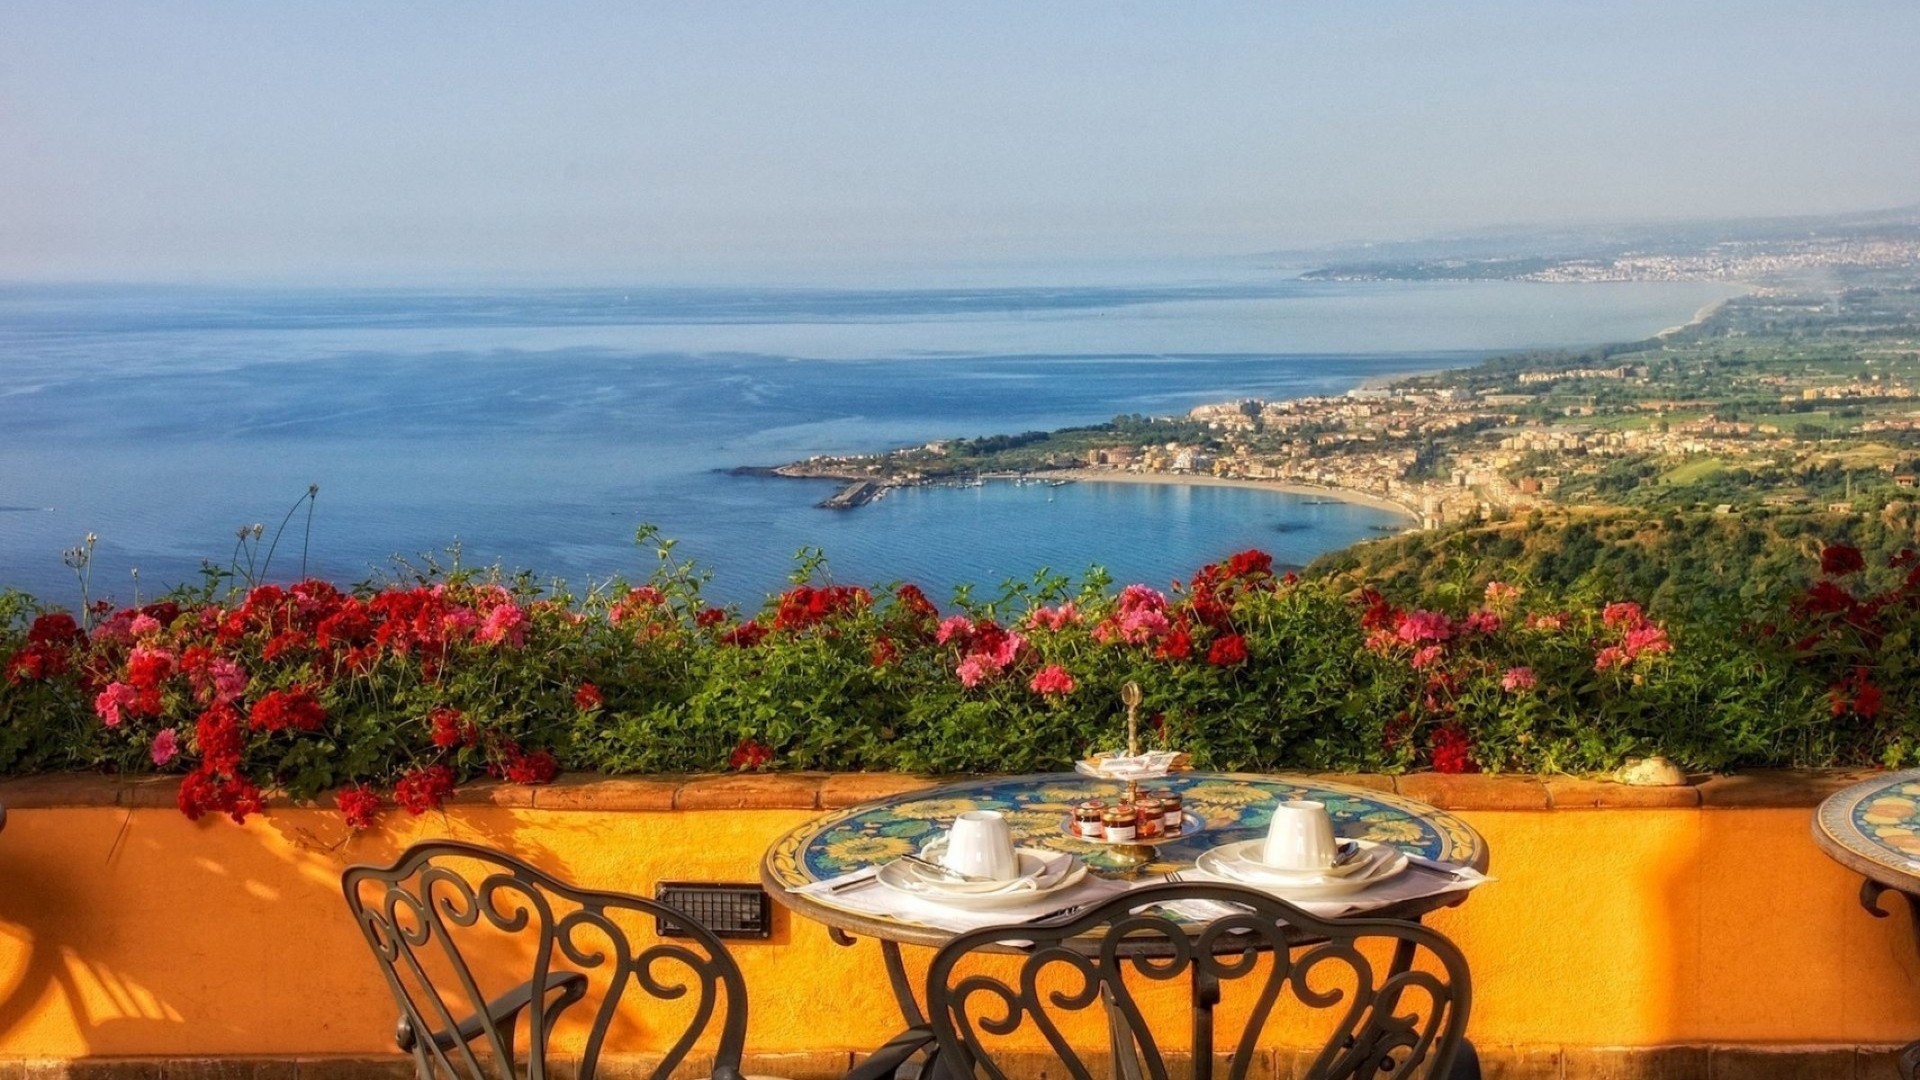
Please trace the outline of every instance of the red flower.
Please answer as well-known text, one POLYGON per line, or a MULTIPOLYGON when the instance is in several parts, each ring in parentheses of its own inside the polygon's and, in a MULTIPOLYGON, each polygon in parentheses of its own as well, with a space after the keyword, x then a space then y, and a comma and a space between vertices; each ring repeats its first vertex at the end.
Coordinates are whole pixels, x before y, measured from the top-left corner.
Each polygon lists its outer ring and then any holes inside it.
POLYGON ((84 643, 85 639, 72 616, 62 612, 49 612, 37 616, 29 628, 27 639, 30 644, 46 646, 70 646, 84 643))
POLYGON ((782 595, 779 599, 774 625, 775 629, 798 630, 817 625, 839 615, 861 609, 870 604, 870 596, 866 589, 850 586, 831 586, 820 588, 799 586, 782 595))
POLYGON ((937 620, 939 614, 936 606, 930 601, 919 587, 909 583, 898 587, 894 594, 898 604, 914 617, 924 620, 937 620))
POLYGON ((1244 637, 1237 634, 1229 634, 1216 639, 1209 648, 1207 660, 1213 666, 1226 667, 1239 664, 1247 660, 1248 654, 1244 637))
POLYGON ((1432 742, 1432 754, 1433 766, 1436 772, 1453 774, 1475 772, 1479 769, 1471 758, 1472 744, 1464 730, 1452 723, 1435 729, 1432 742))
POLYGON ((315 644, 319 649, 328 650, 341 646, 356 646, 364 644, 373 638, 373 623, 365 607, 357 601, 349 600, 339 610, 319 621, 315 634, 315 644))
POLYGON ((68 652, 64 649, 44 644, 30 644, 20 650, 7 662, 7 680, 15 685, 29 681, 49 680, 68 673, 71 667, 68 652))
POLYGON ((1043 696, 1064 697, 1071 694, 1076 689, 1076 683, 1071 674, 1059 665, 1048 665, 1035 674, 1029 684, 1030 689, 1043 696))
POLYGON ((1821 555, 1821 573, 1830 576, 1841 576, 1865 570, 1865 563, 1861 550, 1850 545, 1836 544, 1824 548, 1821 555))
POLYGON ((898 648, 890 638, 883 636, 876 638, 872 646, 870 655, 872 667, 886 667, 897 663, 899 655, 898 648))
POLYGON ((746 648, 752 647, 761 643, 769 631, 756 621, 750 621, 723 633, 718 637, 718 642, 723 645, 746 648))
POLYGON ((1231 556, 1226 567, 1230 577, 1242 578, 1258 575, 1271 575, 1272 559, 1270 555, 1256 549, 1250 549, 1231 556))
POLYGON ((454 789, 454 777, 451 769, 443 764, 436 764, 414 770, 404 775, 395 785, 394 798, 409 813, 416 816, 441 807, 445 799, 454 789))
POLYGON ((609 610, 609 621, 616 625, 636 618, 650 618, 652 612, 666 604, 666 596, 659 590, 650 586, 642 586, 629 590, 625 597, 613 604, 609 610))
POLYGON ((1370 588, 1362 590, 1357 601, 1366 607, 1361 618, 1361 628, 1369 630, 1394 628, 1399 618, 1399 612, 1393 605, 1389 604, 1381 594, 1370 588))
POLYGON ((1831 714, 1838 717, 1849 711, 1864 719, 1872 719, 1878 716, 1883 706, 1883 691, 1872 682, 1870 668, 1857 666, 1830 689, 1831 714))
POLYGON ((1808 589, 1798 606, 1803 612, 1813 615, 1833 614, 1850 610, 1856 603, 1855 598, 1844 588, 1831 581, 1821 580, 1808 589))
POLYGON ((142 690, 156 689, 172 672, 174 661, 172 654, 162 649, 136 647, 129 658, 126 680, 130 685, 142 690))
POLYGON ((264 798, 259 788, 249 780, 241 777, 221 776, 205 765, 184 777, 177 796, 177 807, 191 820, 197 820, 207 812, 225 812, 237 823, 243 823, 248 814, 264 812, 264 798))
POLYGON ((771 749, 750 736, 742 740, 730 755, 728 768, 738 771, 745 771, 759 768, 770 763, 774 757, 771 749))
POLYGON ((429 714, 433 744, 438 748, 447 749, 462 745, 472 745, 477 739, 477 728, 467 721, 462 710, 450 707, 438 707, 429 714))
POLYGON ((1190 657, 1192 649, 1192 638, 1186 623, 1182 621, 1176 625, 1170 634, 1156 647, 1155 656, 1160 659, 1171 661, 1184 660, 1190 657))
POLYGON ((586 711, 601 707, 604 702, 603 695, 597 686, 590 682, 583 682, 574 694, 573 699, 576 708, 582 711, 586 711))
POLYGON ((721 608, 706 608, 697 614, 695 618, 695 625, 702 629, 714 627, 726 621, 727 613, 721 608))
POLYGON ((306 637, 298 631, 289 630, 277 634, 268 641, 262 652, 263 659, 272 662, 287 654, 308 647, 309 643, 306 637))
POLYGON ((1630 630, 1645 625, 1646 619, 1639 604, 1628 601, 1607 604, 1602 613, 1603 624, 1608 627, 1624 627, 1630 630))
POLYGON ((325 711, 306 687, 296 686, 290 689, 271 691, 253 704, 249 716, 249 724, 256 730, 279 731, 290 727, 300 732, 313 732, 322 729, 327 718, 325 711))
POLYGON ((533 785, 549 783, 558 775, 559 769, 557 761, 551 752, 544 750, 525 753, 516 746, 509 745, 500 766, 502 775, 511 782, 523 785, 533 785))
POLYGON ((349 827, 356 831, 372 828, 378 813, 383 805, 383 801, 377 792, 364 784, 339 790, 335 796, 336 807, 342 812, 349 827))
POLYGON ((238 770, 244 747, 244 740, 237 711, 228 704, 216 704, 203 712, 196 720, 195 739, 205 769, 233 775, 238 770))

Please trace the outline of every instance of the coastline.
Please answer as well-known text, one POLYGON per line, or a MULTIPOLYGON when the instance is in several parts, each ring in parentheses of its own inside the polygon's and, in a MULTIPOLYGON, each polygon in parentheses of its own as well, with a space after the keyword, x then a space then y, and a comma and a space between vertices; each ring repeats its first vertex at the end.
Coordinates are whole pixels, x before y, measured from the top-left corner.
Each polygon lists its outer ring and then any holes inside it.
POLYGON ((1737 295, 1714 301, 1698 309, 1686 323, 1666 328, 1653 335, 1654 340, 1664 339, 1695 328, 1703 324, 1734 299, 1744 296, 1749 296, 1758 291, 1759 286, 1746 282, 1738 282, 1745 291, 1737 295))
MULTIPOLYGON (((1029 475, 1098 483, 1145 484, 1232 487, 1311 497, 1319 497, 1364 506, 1398 515, 1408 520, 1403 532, 1419 530, 1421 517, 1413 508, 1387 497, 1352 489, 1252 478, 1170 473, 1142 473, 1098 469, 1074 468, 1054 470, 1029 475)), ((1011 479, 1011 474, 986 474, 982 479, 1011 479)))

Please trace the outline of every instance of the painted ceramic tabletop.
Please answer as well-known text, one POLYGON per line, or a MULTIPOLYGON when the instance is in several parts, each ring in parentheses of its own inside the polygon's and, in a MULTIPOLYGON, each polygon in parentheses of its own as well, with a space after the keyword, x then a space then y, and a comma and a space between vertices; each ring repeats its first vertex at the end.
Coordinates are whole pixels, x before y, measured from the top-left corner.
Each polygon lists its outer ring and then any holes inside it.
POLYGON ((1908 770, 1873 778, 1836 793, 1822 803, 1816 815, 1814 827, 1815 838, 1828 853, 1846 865, 1897 888, 1920 893, 1920 770, 1908 770))
MULTIPOLYGON (((1005 813, 1020 844, 1076 853, 1097 863, 1108 854, 1103 846, 1067 836, 1061 825, 1076 804, 1091 797, 1112 801, 1124 793, 1125 784, 1065 773, 972 781, 911 793, 838 811, 785 834, 767 853, 766 868, 770 881, 790 890, 916 851, 946 830, 961 812, 987 808, 1005 813)), ((1181 793, 1187 813, 1205 820, 1206 828, 1156 846, 1144 872, 1163 872, 1191 867, 1200 854, 1218 845, 1265 836, 1276 802, 1307 798, 1326 803, 1340 837, 1386 842, 1427 858, 1483 867, 1487 858, 1483 841, 1471 827, 1453 815, 1400 796, 1316 779, 1267 775, 1180 773, 1142 785, 1144 789, 1174 789, 1181 793)))

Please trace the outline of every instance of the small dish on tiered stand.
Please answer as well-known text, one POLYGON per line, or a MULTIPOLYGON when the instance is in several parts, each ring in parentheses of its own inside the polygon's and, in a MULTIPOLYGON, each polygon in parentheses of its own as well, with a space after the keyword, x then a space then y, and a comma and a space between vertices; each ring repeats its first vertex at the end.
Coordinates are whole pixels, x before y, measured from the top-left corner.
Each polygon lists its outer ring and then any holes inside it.
POLYGON ((1126 783, 1126 795, 1119 805, 1113 808, 1093 799, 1062 820, 1061 831, 1073 839, 1109 848, 1111 862, 1122 867, 1138 867, 1151 859, 1154 846, 1190 837, 1206 827, 1203 819, 1180 806, 1166 807, 1151 795, 1143 801, 1140 785, 1189 768, 1187 753, 1167 750, 1142 752, 1139 747, 1138 709, 1143 697, 1137 684, 1130 682, 1123 687, 1122 700, 1128 711, 1128 744, 1126 752, 1101 752, 1076 762, 1076 772, 1092 777, 1126 783), (1097 809, 1103 820, 1097 825, 1093 814, 1097 809), (1128 810, 1133 811, 1132 824, 1128 824, 1128 810))

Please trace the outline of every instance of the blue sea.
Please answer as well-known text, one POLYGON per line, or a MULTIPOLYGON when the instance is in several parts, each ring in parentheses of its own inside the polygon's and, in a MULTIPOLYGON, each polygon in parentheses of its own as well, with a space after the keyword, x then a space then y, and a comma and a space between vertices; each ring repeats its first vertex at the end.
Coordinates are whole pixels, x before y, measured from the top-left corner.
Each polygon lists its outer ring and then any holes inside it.
POLYGON ((94 532, 93 594, 129 600, 179 582, 198 580, 202 565, 230 566, 237 528, 259 521, 271 542, 289 509, 300 504, 267 569, 276 580, 306 572, 346 583, 433 561, 524 569, 580 587, 618 575, 645 578, 657 557, 632 541, 643 523, 678 541, 673 554, 711 569, 710 597, 750 605, 785 582, 800 548, 822 549, 832 580, 868 584, 910 579, 939 596, 966 582, 986 592, 1044 569, 1076 576, 1099 564, 1121 580, 1162 584, 1222 555, 1257 545, 1290 564, 1379 535, 1402 522, 1384 511, 1260 491, 1093 483, 909 490, 847 513, 815 508, 834 484, 728 474, 732 468, 961 437, 1094 423, 1127 413, 1176 414, 1205 401, 1341 392, 1378 375, 1469 364, 1495 351, 1639 338, 1680 322, 1733 289, 1687 284, 1313 283, 1251 271, 1222 280, 1170 284, 929 289, 258 289, 0 285, 0 583, 69 605, 79 592, 61 553, 94 532), (301 498, 316 483, 310 527, 301 498))

